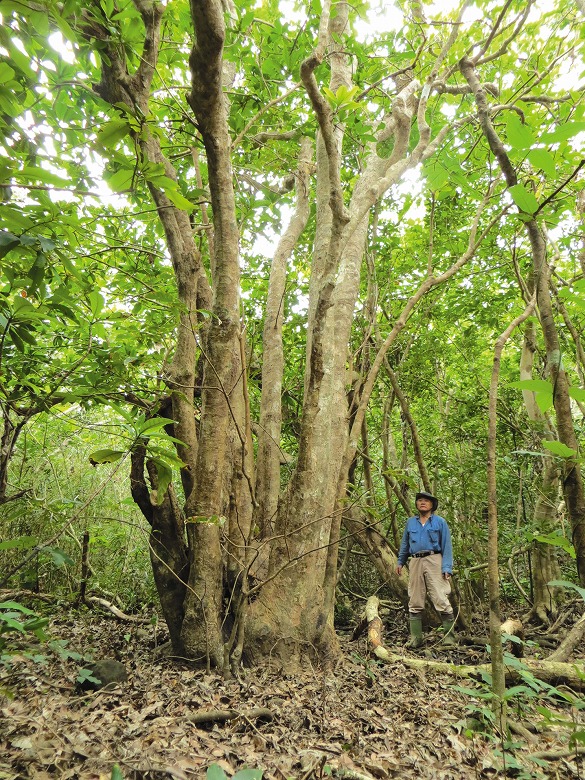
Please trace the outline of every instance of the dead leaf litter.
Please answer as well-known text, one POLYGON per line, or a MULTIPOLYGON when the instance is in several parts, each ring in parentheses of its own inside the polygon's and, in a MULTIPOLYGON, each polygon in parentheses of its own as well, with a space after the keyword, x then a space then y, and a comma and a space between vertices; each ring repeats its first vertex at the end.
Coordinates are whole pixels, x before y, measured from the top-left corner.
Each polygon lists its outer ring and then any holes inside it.
MULTIPOLYGON (((66 659, 45 649, 14 655, 8 667, 0 666, 0 780, 109 779, 116 764, 125 780, 205 778, 208 767, 217 763, 229 778, 244 767, 262 769, 264 780, 306 780, 329 777, 366 779, 407 778, 444 780, 503 777, 566 778, 585 777, 582 757, 567 751, 570 733, 564 728, 542 730, 530 745, 518 740, 503 768, 500 744, 480 733, 476 724, 487 701, 454 691, 455 681, 410 670, 401 664, 381 664, 368 656, 365 644, 342 638, 343 657, 332 672, 308 669, 301 675, 287 675, 272 666, 246 671, 239 680, 228 680, 190 667, 188 663, 155 657, 155 628, 147 639, 143 630, 125 629, 112 620, 92 615, 90 619, 54 620, 51 631, 88 660, 109 655, 126 665, 128 680, 112 690, 80 692, 75 680, 85 661, 66 659), (547 751, 568 752, 554 761, 531 760, 530 755, 547 751)), ((576 714, 564 712, 568 720, 576 714)))

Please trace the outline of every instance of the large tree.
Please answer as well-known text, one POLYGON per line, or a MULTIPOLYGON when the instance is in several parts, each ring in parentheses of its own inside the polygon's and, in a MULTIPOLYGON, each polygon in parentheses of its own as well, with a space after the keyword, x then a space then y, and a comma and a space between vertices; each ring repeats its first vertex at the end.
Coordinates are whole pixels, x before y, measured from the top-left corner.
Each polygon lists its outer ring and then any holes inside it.
MULTIPOLYGON (((468 6, 427 19, 425 6, 415 2, 386 34, 359 36, 359 20, 370 11, 342 2, 297 8, 289 21, 276 3, 234 6, 217 0, 192 0, 191 6, 136 0, 124 5, 87 0, 77 3, 5 3, 3 75, 11 89, 20 90, 37 126, 54 126, 56 150, 36 139, 35 155, 66 165, 79 220, 86 226, 99 217, 107 225, 110 273, 101 280, 102 303, 127 317, 129 295, 137 298, 131 316, 153 336, 141 359, 143 386, 128 388, 128 376, 96 388, 96 398, 132 403, 142 415, 131 444, 131 491, 150 526, 153 571, 175 651, 223 668, 270 655, 292 665, 307 655, 324 659, 336 656, 333 619, 338 547, 343 520, 390 578, 392 552, 347 506, 357 500, 362 465, 369 463, 368 423, 387 431, 391 405, 378 414, 379 377, 386 377, 405 421, 403 455, 412 448, 416 465, 409 482, 441 488, 438 459, 424 448, 402 384, 400 363, 411 347, 404 337, 412 320, 429 344, 441 294, 471 262, 485 281, 492 278, 504 241, 516 234, 526 213, 559 214, 558 198, 571 190, 574 149, 565 145, 580 129, 579 94, 566 95, 560 77, 581 46, 575 12, 567 6, 544 15, 531 3, 468 6), (503 120, 510 144, 523 138, 514 179, 484 164, 482 132, 503 120), (158 310, 159 278, 168 257, 176 286, 173 330, 166 320, 139 319, 158 310), (414 232, 408 208, 413 200, 398 185, 416 177, 428 217, 414 232), (103 178, 122 197, 100 210, 86 183, 103 178), (55 31, 75 62, 49 67, 55 31), (157 449, 153 437, 164 426, 176 448, 175 459, 157 449), (263 265, 254 237, 264 232, 276 249, 263 265), (500 200, 506 187, 522 205, 520 220, 500 200), (550 133, 529 143, 519 118, 550 133), (262 320, 263 351, 253 352, 253 323, 262 320), (250 305, 251 284, 267 279, 265 309, 256 292, 250 305), (541 201, 534 207, 522 177, 535 183, 541 201), (171 467, 180 465, 180 481, 173 483, 171 467), (125 296, 115 287, 124 273, 125 296), (35 57, 32 71, 22 51, 35 57), (30 84, 38 82, 38 107, 30 84)), ((46 237, 59 212, 34 194, 67 183, 35 156, 33 165, 22 154, 3 167, 3 182, 16 188, 18 200, 6 202, 7 228, 20 247, 23 234, 46 237)), ((21 108, 3 98, 5 150, 31 140, 21 108)), ((393 477, 388 467, 384 484, 408 508, 407 482, 393 477)), ((510 320, 524 308, 519 294, 489 324, 497 335, 501 315, 510 320)), ((489 294, 486 281, 466 317, 479 324, 489 294)), ((43 290, 30 290, 34 301, 52 300, 57 282, 47 279, 43 290)), ((412 381, 411 401, 427 393, 426 373, 412 381)), ((366 464, 364 474, 372 510, 374 485, 366 464)), ((91 240, 86 228, 75 237, 76 248, 91 240)), ((104 451, 102 461, 121 455, 104 451)), ((18 296, 17 279, 8 296, 18 296)))

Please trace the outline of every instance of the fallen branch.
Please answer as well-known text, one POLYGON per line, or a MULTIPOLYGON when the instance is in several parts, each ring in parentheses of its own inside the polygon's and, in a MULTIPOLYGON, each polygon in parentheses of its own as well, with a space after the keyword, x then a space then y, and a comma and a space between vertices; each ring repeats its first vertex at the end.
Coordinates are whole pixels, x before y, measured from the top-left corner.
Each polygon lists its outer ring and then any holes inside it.
POLYGON ((585 748, 575 747, 576 748, 553 751, 545 751, 528 754, 527 757, 531 759, 537 759, 551 761, 577 756, 581 756, 585 755, 585 748))
POLYGON ((117 618, 124 621, 143 624, 149 622, 150 618, 143 617, 139 616, 129 615, 125 613, 117 607, 109 602, 105 599, 94 596, 86 596, 85 600, 86 604, 95 604, 102 607, 113 614, 117 618))
POLYGON ((198 724, 216 722, 225 722, 241 717, 247 720, 258 720, 273 721, 273 713, 269 710, 265 708, 257 708, 248 711, 226 710, 213 710, 196 712, 186 715, 184 719, 194 724, 198 724))
POLYGON ((56 598, 50 594, 38 593, 34 591, 26 589, 19 590, 0 590, 0 601, 9 600, 17 600, 23 598, 33 598, 48 603, 52 603, 56 601, 56 598))
MULTIPOLYGON (((480 678, 483 673, 491 674, 491 664, 484 664, 475 666, 455 664, 408 657, 389 651, 382 643, 382 622, 378 614, 379 599, 374 596, 368 599, 365 612, 368 623, 368 639, 375 656, 384 662, 393 663, 399 662, 411 668, 432 671, 456 677, 480 678)), ((524 668, 539 679, 552 685, 565 684, 576 690, 585 690, 585 667, 582 661, 574 664, 526 659, 515 667, 505 666, 505 683, 514 683, 521 680, 521 672, 524 668)))

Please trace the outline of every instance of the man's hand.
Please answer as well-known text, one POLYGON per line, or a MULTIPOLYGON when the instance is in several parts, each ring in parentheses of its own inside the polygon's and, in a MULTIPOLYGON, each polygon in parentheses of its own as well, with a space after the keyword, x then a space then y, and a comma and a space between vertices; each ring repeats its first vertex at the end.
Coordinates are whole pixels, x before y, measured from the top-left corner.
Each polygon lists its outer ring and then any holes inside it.
POLYGON ((451 577, 451 573, 447 572, 444 572, 442 575, 442 576, 445 580, 449 580, 451 577))
POLYGON ((396 571, 398 576, 401 576, 402 571, 403 567, 403 566, 399 564, 397 567, 396 571))

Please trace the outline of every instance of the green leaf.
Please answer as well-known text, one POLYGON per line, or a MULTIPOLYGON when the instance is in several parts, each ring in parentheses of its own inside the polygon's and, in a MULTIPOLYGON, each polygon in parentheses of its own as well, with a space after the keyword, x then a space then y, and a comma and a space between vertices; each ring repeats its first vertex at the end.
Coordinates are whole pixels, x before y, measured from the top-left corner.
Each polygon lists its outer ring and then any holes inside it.
POLYGON ((24 624, 19 621, 14 619, 14 617, 9 614, 3 615, 0 614, 0 627, 4 630, 8 629, 15 630, 20 632, 24 632, 24 624))
POLYGON ((169 418, 155 417, 147 420, 137 426, 137 435, 142 435, 146 436, 163 428, 168 425, 174 425, 175 421, 169 418))
POLYGON ((192 203, 179 192, 178 188, 163 188, 165 193, 169 199, 177 208, 188 211, 192 211, 195 207, 195 204, 192 203))
POLYGON ((519 149, 524 149, 529 148, 534 144, 535 140, 534 135, 528 127, 520 121, 519 117, 515 114, 510 114, 506 120, 507 130, 507 138, 512 147, 519 149))
POLYGON ((40 167, 27 166, 20 171, 15 171, 14 176, 17 181, 32 182, 39 182, 65 188, 71 187, 72 181, 64 178, 59 175, 40 167))
POLYGON ((13 248, 20 245, 20 238, 8 231, 2 231, 0 234, 0 259, 7 255, 13 248))
POLYGON ((13 601, 7 601, 0 603, 0 610, 4 610, 8 609, 23 613, 23 614, 34 615, 34 611, 27 608, 17 602, 13 601))
POLYGON ((29 322, 40 319, 42 315, 27 298, 24 298, 19 296, 19 297, 15 299, 13 306, 13 320, 21 322, 29 322))
POLYGON ((542 534, 536 535, 532 538, 537 542, 550 545, 562 549, 570 555, 574 559, 576 559, 576 553, 573 544, 563 535, 561 531, 553 532, 549 534, 542 534))
POLYGON ((510 387, 524 391, 531 391, 535 393, 535 399, 538 406, 543 414, 552 407, 554 402, 553 397, 553 389, 551 383, 545 380, 523 380, 510 383, 510 387))
POLYGON ((425 176, 427 185, 431 192, 436 192, 442 189, 449 181, 449 176, 447 171, 442 167, 438 165, 434 165, 425 167, 425 176))
POLYGON ((551 441, 543 440, 542 443, 543 446, 555 455, 565 458, 573 457, 577 455, 577 451, 568 447, 562 443, 557 441, 551 441))
POLYGON ((585 389, 581 388, 573 387, 569 387, 568 392, 569 396, 574 399, 581 402, 585 402, 585 389))
POLYGON ((552 397, 553 391, 551 383, 545 380, 531 379, 529 380, 523 380, 512 382, 510 383, 510 387, 521 390, 525 390, 540 393, 549 393, 552 397))
POLYGON ((35 338, 29 330, 29 326, 22 325, 20 326, 16 326, 13 328, 13 332, 16 331, 21 339, 32 346, 36 346, 37 342, 35 338))
POLYGON ((39 236, 38 239, 40 247, 43 252, 49 252, 54 249, 55 249, 56 245, 55 241, 49 238, 43 236, 39 236))
POLYGON ((121 168, 106 180, 108 185, 113 192, 122 192, 130 189, 131 188, 134 176, 134 169, 130 168, 121 168))
POLYGON ((130 133, 130 127, 128 121, 124 119, 114 119, 104 125, 97 135, 97 142, 106 147, 114 147, 119 141, 130 133))
POLYGON ((158 477, 157 496, 157 505, 161 505, 164 499, 168 487, 172 480, 172 470, 170 466, 160 458, 152 458, 152 461, 156 468, 158 477))
POLYGON ((569 741, 569 745, 572 746, 579 742, 585 745, 585 730, 579 729, 572 733, 569 741))
POLYGON ((47 626, 50 622, 48 618, 35 617, 26 621, 23 625, 25 631, 37 632, 41 629, 47 626))
POLYGON ((8 332, 10 339, 18 351, 24 354, 25 352, 25 344, 19 336, 17 332, 11 327, 8 332))
POLYGON ((517 184, 509 187, 509 191, 514 201, 520 210, 528 214, 534 214, 538 208, 538 202, 534 194, 530 192, 521 184, 517 184))
POLYGON ((50 554, 54 562, 57 567, 61 567, 66 565, 70 566, 74 564, 74 560, 63 551, 57 548, 47 547, 43 549, 50 554))
POLYGON ((528 158, 532 166, 536 169, 542 169, 547 176, 552 178, 556 176, 556 164, 554 158, 551 153, 544 149, 537 148, 531 150, 528 155, 528 158))
POLYGON ((543 143, 553 143, 565 141, 573 137, 579 133, 585 131, 585 122, 571 121, 573 122, 568 122, 551 132, 545 133, 538 139, 543 143))
POLYGON ((112 768, 111 776, 111 780, 124 780, 124 777, 120 768, 118 765, 114 765, 112 768))
POLYGON ((0 542, 0 550, 17 549, 29 549, 33 547, 38 543, 38 538, 31 536, 22 536, 20 537, 0 542))
POLYGON ((119 460, 124 454, 125 452, 106 448, 104 449, 100 449, 93 452, 89 455, 89 460, 92 465, 96 465, 102 463, 110 463, 119 460))
POLYGON ((93 290, 89 293, 88 297, 92 315, 96 317, 100 314, 103 309, 105 301, 103 296, 97 290, 93 290))
POLYGON ((545 414, 549 409, 553 407, 554 402, 553 393, 535 393, 535 399, 536 403, 542 413, 545 414))
POLYGON ((83 683, 87 681, 98 684, 102 683, 99 678, 95 677, 92 670, 87 668, 80 669, 76 679, 77 683, 83 683))
POLYGON ((258 769, 254 769, 244 768, 233 775, 232 780, 262 780, 263 770, 258 769))
POLYGON ((152 446, 149 442, 148 452, 160 457, 172 467, 179 469, 184 468, 187 464, 183 461, 173 452, 160 447, 152 446))
POLYGON ((206 775, 207 780, 227 780, 224 770, 217 764, 213 764, 208 767, 206 775))
POLYGON ((0 62, 0 83, 5 84, 13 80, 15 76, 15 71, 5 62, 0 62))

